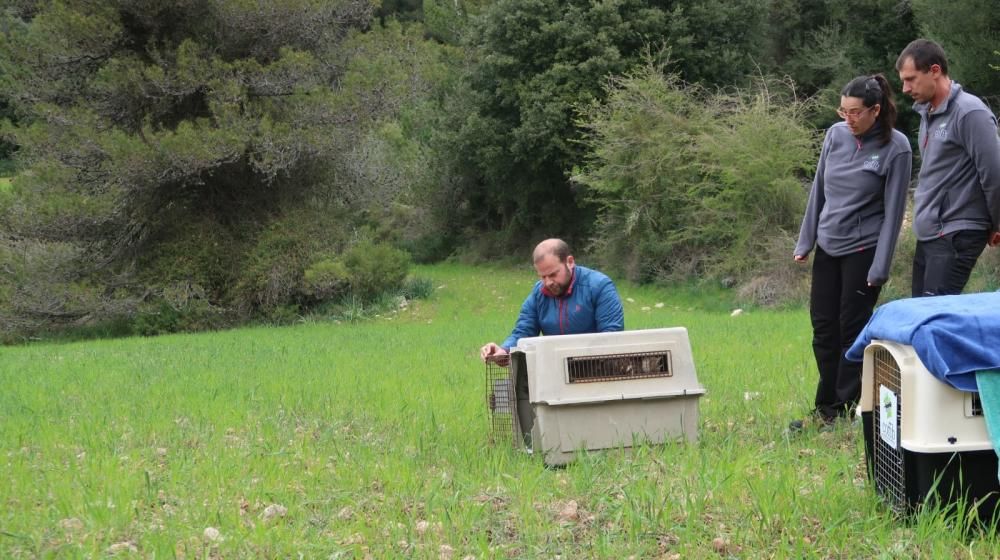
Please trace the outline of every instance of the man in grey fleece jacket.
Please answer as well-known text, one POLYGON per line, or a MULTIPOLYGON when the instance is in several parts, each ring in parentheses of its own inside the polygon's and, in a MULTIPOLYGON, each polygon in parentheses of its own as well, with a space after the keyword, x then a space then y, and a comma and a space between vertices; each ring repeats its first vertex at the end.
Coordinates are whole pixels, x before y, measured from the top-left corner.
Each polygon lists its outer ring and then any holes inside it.
POLYGON ((922 116, 918 140, 922 160, 915 196, 913 227, 917 242, 913 265, 912 293, 914 297, 961 293, 979 256, 986 245, 994 246, 1000 243, 1000 141, 997 132, 997 119, 989 108, 977 97, 968 93, 948 76, 947 62, 943 49, 932 41, 917 38, 903 50, 895 64, 905 92, 915 100, 914 109, 922 116))

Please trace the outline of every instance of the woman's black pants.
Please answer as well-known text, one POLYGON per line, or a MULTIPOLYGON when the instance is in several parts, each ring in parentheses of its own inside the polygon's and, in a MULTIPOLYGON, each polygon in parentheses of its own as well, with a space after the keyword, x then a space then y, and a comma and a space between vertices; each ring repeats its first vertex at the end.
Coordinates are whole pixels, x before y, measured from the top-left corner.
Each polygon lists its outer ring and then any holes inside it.
POLYGON ((874 257, 874 248, 837 257, 830 256, 817 246, 813 260, 810 313, 813 330, 813 349, 819 373, 819 380, 815 400, 815 412, 827 420, 851 414, 860 397, 862 363, 848 361, 843 356, 872 315, 881 287, 867 286, 867 276, 874 257))

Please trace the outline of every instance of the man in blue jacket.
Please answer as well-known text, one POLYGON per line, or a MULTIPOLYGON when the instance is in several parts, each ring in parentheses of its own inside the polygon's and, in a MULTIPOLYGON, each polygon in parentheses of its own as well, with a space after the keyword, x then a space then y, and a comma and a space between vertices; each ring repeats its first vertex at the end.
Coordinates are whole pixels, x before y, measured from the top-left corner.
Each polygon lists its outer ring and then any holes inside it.
POLYGON ((554 335, 620 331, 624 329, 623 309, 620 298, 611 279, 603 273, 576 264, 567 244, 559 239, 547 239, 537 245, 533 253, 533 263, 539 280, 524 302, 512 333, 500 344, 491 342, 481 347, 481 359, 503 361, 510 350, 522 338, 544 335, 554 335))
POLYGON ((922 116, 918 139, 921 164, 914 202, 913 230, 918 240, 913 263, 912 295, 916 297, 961 293, 978 258, 986 245, 994 246, 1000 243, 1000 145, 997 120, 991 110, 977 97, 963 90, 962 86, 950 78, 944 51, 937 43, 924 39, 916 39, 903 50, 895 64, 905 92, 915 100, 913 108, 922 116))

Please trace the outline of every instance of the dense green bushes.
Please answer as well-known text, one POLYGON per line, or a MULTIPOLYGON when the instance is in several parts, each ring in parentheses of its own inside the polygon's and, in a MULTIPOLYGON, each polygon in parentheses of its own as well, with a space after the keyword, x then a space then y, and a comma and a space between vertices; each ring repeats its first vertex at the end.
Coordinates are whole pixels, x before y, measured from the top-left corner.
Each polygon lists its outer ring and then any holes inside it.
MULTIPOLYGON (((580 198, 568 174, 586 158, 582 127, 574 119, 577 106, 604 99, 606 79, 629 71, 646 56, 668 61, 688 79, 721 85, 741 79, 763 47, 765 10, 759 10, 757 0, 673 2, 634 0, 606 2, 539 0, 500 0, 492 4, 469 31, 471 62, 465 75, 470 97, 468 112, 455 118, 456 144, 461 147, 459 165, 469 180, 461 184, 459 193, 468 210, 456 217, 478 234, 482 232, 511 250, 547 234, 582 240, 594 218, 593 208, 580 198)), ((493 243, 479 243, 494 253, 493 243)))
POLYGON ((59 3, 25 2, 0 14, 0 101, 16 119, 2 124, 3 137, 16 144, 20 174, 0 204, 0 313, 7 333, 24 333, 64 325, 77 327, 109 321, 131 320, 140 334, 210 328, 247 320, 283 320, 310 312, 328 300, 351 294, 366 302, 386 290, 398 290, 410 261, 384 242, 426 247, 434 223, 418 202, 432 182, 425 145, 402 136, 408 118, 435 113, 433 93, 447 79, 446 48, 424 41, 419 28, 405 29, 395 23, 367 32, 373 7, 367 0, 275 2, 252 6, 238 0, 194 0, 147 4, 118 0, 100 5, 74 0, 59 3), (318 282, 319 263, 331 259, 341 265, 344 282, 318 282))
MULTIPOLYGON (((940 40, 952 56, 955 77, 982 95, 999 96, 989 16, 979 22, 984 0, 962 0, 944 10, 930 1, 862 0, 630 0, 596 3, 579 0, 401 0, 377 6, 367 0, 315 1, 170 0, 162 2, 18 0, 0 14, 0 157, 14 156, 2 166, 19 172, 11 187, 0 184, 0 319, 7 334, 108 323, 146 333, 212 328, 243 321, 286 321, 326 310, 356 318, 405 287, 407 264, 456 257, 479 261, 509 260, 543 236, 565 236, 593 264, 642 282, 710 279, 735 287, 749 300, 772 303, 802 288, 807 269, 789 260, 809 176, 818 156, 817 131, 832 122, 840 84, 856 74, 882 70, 894 81, 892 65, 900 48, 920 33, 940 40)), ((900 126, 910 130, 917 119, 903 99, 900 126)))
POLYGON ((921 33, 941 43, 949 57, 949 72, 969 91, 987 98, 995 108, 1000 102, 1000 74, 992 67, 1000 62, 1000 56, 995 55, 999 47, 997 34, 1000 29, 1000 13, 994 0, 966 0, 944 3, 933 0, 913 0, 913 9, 921 22, 921 33))
POLYGON ((606 104, 595 104, 584 112, 583 121, 591 132, 587 142, 593 156, 575 179, 589 188, 591 198, 602 206, 592 248, 596 258, 636 281, 710 277, 746 280, 769 265, 765 257, 774 238, 797 229, 805 200, 804 184, 816 159, 816 133, 803 124, 804 105, 796 101, 782 84, 763 84, 748 91, 712 93, 649 67, 612 83, 606 104))

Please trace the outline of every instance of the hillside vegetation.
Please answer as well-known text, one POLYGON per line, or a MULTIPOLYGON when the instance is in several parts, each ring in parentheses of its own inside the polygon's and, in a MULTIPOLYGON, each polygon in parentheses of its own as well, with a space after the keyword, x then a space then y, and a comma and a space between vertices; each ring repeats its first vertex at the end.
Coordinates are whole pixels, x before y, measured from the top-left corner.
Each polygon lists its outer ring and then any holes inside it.
MULTIPOLYGON (((941 42, 952 59, 952 75, 968 89, 994 103, 1000 94, 994 34, 1000 15, 988 0, 964 0, 943 4, 929 0, 698 0, 392 0, 108 0, 12 0, 0 13, 0 174, 15 177, 0 202, 0 339, 10 343, 88 329, 129 333, 187 332, 263 323, 276 324, 328 313, 329 307, 398 290, 410 263, 520 261, 535 242, 550 235, 567 238, 579 254, 619 278, 667 286, 680 281, 732 286, 754 304, 774 305, 800 300, 804 281, 789 259, 823 130, 835 121, 840 87, 855 75, 883 72, 895 83, 895 57, 911 39, 925 35, 941 42)), ((914 138, 917 121, 908 99, 900 99, 899 128, 914 138)))

